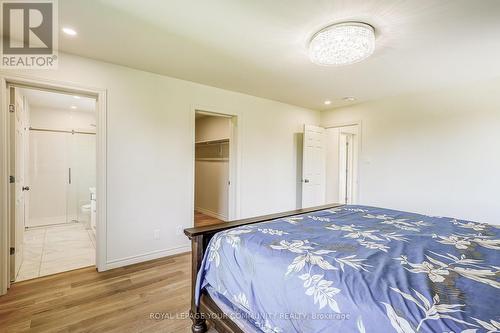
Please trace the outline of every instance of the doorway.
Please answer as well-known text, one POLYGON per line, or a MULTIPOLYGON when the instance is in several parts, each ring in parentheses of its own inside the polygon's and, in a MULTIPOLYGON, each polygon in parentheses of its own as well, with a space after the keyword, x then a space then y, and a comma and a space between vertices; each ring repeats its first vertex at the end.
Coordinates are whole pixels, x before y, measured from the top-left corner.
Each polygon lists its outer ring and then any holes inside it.
POLYGON ((313 125, 304 125, 302 161, 302 208, 310 207, 333 203, 356 204, 358 199, 358 156, 360 152, 360 144, 361 126, 359 122, 351 124, 327 127, 326 128, 313 125))
POLYGON ((195 110, 195 141, 194 164, 194 226, 201 226, 222 223, 234 218, 234 190, 235 158, 235 141, 236 117, 227 115, 195 110))
POLYGON ((12 84, 7 86, 11 106, 10 110, 10 172, 13 184, 10 193, 10 232, 11 246, 10 263, 10 282, 17 282, 84 267, 96 265, 96 233, 97 227, 96 216, 97 212, 96 195, 96 117, 97 101, 95 97, 73 94, 61 91, 52 91, 31 87, 12 84))
POLYGON ((346 204, 357 204, 358 172, 359 139, 360 131, 358 124, 343 126, 326 128, 326 203, 334 202, 346 204))

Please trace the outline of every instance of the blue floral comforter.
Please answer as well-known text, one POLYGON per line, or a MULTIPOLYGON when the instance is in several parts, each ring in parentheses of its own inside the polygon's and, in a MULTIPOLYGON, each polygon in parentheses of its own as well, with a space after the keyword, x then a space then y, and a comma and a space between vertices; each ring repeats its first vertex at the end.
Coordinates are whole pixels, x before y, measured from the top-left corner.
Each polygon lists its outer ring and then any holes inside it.
POLYGON ((244 331, 267 332, 378 332, 382 333, 445 332, 463 333, 500 332, 500 228, 496 226, 441 217, 433 217, 372 207, 348 205, 337 208, 235 228, 218 233, 212 238, 198 275, 197 298, 204 288, 228 309, 244 331))

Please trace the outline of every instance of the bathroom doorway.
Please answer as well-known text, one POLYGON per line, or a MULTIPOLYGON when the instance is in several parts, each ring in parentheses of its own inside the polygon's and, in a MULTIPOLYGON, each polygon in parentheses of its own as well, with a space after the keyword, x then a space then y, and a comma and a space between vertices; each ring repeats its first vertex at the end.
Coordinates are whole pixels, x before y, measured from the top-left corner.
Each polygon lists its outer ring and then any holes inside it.
POLYGON ((97 103, 96 98, 84 95, 22 86, 9 85, 7 90, 10 98, 10 148, 11 174, 15 175, 11 181, 15 184, 11 188, 10 210, 14 213, 10 223, 11 241, 10 281, 17 282, 57 273, 96 265, 96 135, 97 131, 96 120, 97 103))

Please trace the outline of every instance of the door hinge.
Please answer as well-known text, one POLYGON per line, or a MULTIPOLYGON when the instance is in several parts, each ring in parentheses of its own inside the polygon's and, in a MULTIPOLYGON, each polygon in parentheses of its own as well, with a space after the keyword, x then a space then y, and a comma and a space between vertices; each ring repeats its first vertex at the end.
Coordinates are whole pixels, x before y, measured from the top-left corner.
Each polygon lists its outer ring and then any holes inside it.
POLYGON ((15 105, 13 104, 9 104, 9 111, 10 113, 14 113, 15 111, 15 105))
POLYGON ((15 176, 9 176, 9 183, 15 183, 15 176))
POLYGON ((10 247, 10 255, 15 255, 15 247, 10 247))

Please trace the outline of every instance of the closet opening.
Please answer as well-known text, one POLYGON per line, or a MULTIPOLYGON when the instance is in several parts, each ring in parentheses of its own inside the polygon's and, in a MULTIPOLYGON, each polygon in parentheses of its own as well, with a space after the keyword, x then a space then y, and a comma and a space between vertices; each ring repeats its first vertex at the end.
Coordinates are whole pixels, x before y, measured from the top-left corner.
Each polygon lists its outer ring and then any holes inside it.
POLYGON ((235 141, 236 117, 234 116, 213 113, 197 110, 195 114, 195 138, 194 161, 194 226, 202 226, 221 223, 234 219, 235 188, 236 170, 235 157, 236 146, 235 141))
POLYGON ((97 99, 89 96, 53 90, 47 90, 25 86, 8 85, 7 90, 9 95, 10 169, 11 179, 10 196, 10 237, 11 241, 10 278, 11 282, 17 282, 80 268, 96 265, 96 215, 97 211, 96 198, 96 121, 97 99))

